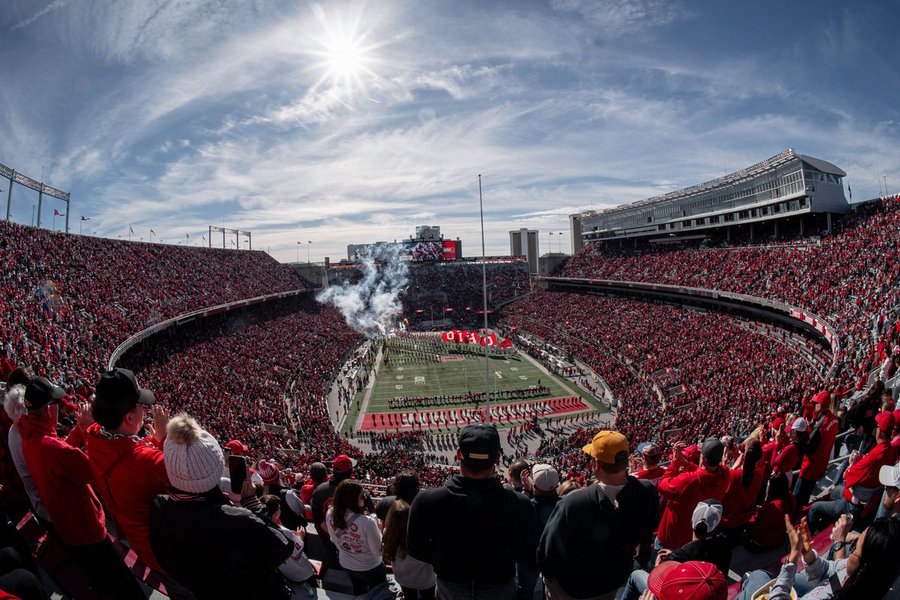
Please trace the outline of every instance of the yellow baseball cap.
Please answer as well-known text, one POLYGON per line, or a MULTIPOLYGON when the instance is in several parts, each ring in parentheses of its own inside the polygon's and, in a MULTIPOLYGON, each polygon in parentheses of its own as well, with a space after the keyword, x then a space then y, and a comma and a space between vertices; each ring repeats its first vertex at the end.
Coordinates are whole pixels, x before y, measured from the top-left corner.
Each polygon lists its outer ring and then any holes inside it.
POLYGON ((627 438, 619 432, 608 430, 604 430, 597 433, 590 444, 584 446, 582 450, 601 463, 612 464, 627 462, 630 450, 627 438))

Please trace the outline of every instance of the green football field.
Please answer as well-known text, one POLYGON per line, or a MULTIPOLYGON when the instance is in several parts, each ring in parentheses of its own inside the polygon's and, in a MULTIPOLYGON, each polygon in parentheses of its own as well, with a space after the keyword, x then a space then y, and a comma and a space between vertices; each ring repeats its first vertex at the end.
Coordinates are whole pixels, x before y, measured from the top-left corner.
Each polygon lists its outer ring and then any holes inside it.
MULTIPOLYGON (((402 408, 390 409, 388 401, 392 398, 449 395, 483 392, 485 388, 485 375, 484 356, 471 353, 451 355, 462 359, 443 362, 423 361, 392 349, 388 363, 381 362, 369 398, 368 405, 363 404, 368 389, 359 390, 356 398, 367 413, 377 413, 412 410, 402 408)), ((539 398, 551 398, 578 395, 597 410, 607 412, 606 407, 572 382, 549 374, 541 369, 529 358, 520 352, 504 356, 492 356, 488 358, 490 387, 491 391, 520 389, 540 385, 550 387, 550 393, 539 398)), ((356 422, 358 414, 355 401, 345 422, 345 431, 356 422)), ((449 403, 430 405, 429 409, 451 408, 460 406, 449 403)), ((513 403, 524 399, 499 399, 493 399, 493 404, 513 403)))

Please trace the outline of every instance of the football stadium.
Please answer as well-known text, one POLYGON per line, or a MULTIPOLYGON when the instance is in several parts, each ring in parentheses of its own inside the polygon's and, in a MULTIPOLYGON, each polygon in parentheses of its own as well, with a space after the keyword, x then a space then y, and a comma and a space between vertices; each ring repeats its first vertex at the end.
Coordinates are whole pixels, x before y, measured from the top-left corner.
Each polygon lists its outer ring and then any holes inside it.
MULTIPOLYGON (((896 107, 879 114, 869 142, 854 136, 865 102, 831 91, 835 107, 819 108, 792 88, 753 71, 754 92, 738 85, 745 58, 728 63, 716 85, 732 86, 717 121, 695 121, 698 70, 668 64, 668 50, 629 62, 646 40, 683 44, 692 22, 713 41, 727 21, 639 1, 626 8, 570 3, 458 10, 462 16, 495 16, 488 30, 501 46, 440 36, 460 29, 455 8, 407 8, 384 17, 408 25, 389 42, 372 41, 379 20, 328 21, 347 5, 315 4, 277 19, 261 8, 216 7, 200 3, 148 3, 152 14, 94 11, 62 1, 15 7, 0 21, 9 65, 45 44, 72 58, 102 56, 103 71, 66 80, 72 106, 89 97, 89 126, 22 138, 28 122, 44 118, 20 102, 0 117, 0 180, 5 219, 0 220, 0 444, 0 599, 643 600, 900 600, 900 194, 889 190, 888 173, 896 173, 896 107), (425 70, 384 51, 432 36, 428 53, 448 61, 425 70), (110 19, 118 24, 84 46, 70 32, 110 19), (500 184, 486 192, 469 159, 490 163, 500 184), (757 93, 766 95, 745 122, 732 110, 757 93), (532 85, 547 96, 526 107, 514 99, 532 85), (145 104, 146 84, 178 91, 145 104), (284 49, 307 36, 328 50, 284 49), (621 67, 596 56, 600 49, 621 57, 621 67), (504 108, 467 104, 488 95, 504 108), (345 24, 356 36, 336 44, 345 24), (180 53, 206 61, 182 64, 180 53)), ((63 71, 33 69, 44 90, 63 71)), ((855 29, 847 25, 840 51, 853 56, 855 29)), ((891 10, 879 20, 866 11, 866 27, 895 22, 891 10)), ((747 24, 758 36, 774 24, 747 24)), ((31 90, 13 86, 4 99, 31 90)))

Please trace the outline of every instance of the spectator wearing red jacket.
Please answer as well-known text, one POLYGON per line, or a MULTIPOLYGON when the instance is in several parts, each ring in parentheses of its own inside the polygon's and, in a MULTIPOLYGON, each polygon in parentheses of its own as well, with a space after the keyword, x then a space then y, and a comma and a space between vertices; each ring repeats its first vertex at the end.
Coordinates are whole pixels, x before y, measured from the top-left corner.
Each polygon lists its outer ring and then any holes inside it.
POLYGON ((149 518, 150 508, 156 495, 167 493, 169 486, 162 449, 168 416, 161 407, 153 409, 153 437, 147 438, 139 437, 146 415, 155 402, 154 392, 140 388, 132 372, 125 369, 115 369, 102 374, 97 385, 92 410, 95 422, 88 428, 85 445, 91 468, 104 504, 138 556, 148 566, 159 571, 164 571, 153 554, 149 540, 149 518))
POLYGON ((736 541, 751 517, 765 477, 765 473, 760 462, 762 457, 762 445, 755 439, 748 442, 746 450, 739 458, 729 473, 728 484, 722 503, 723 507, 722 526, 728 538, 736 541))
POLYGON ((783 474, 777 473, 769 479, 766 499, 758 512, 751 519, 747 527, 748 544, 751 549, 763 551, 782 546, 786 540, 786 533, 783 527, 785 516, 791 516, 795 510, 795 503, 786 478, 783 474))
POLYGON ((691 515, 698 502, 707 498, 713 498, 721 501, 728 486, 728 470, 721 465, 725 446, 716 438, 710 437, 702 444, 698 468, 688 462, 682 454, 686 445, 682 442, 675 444, 673 460, 660 481, 658 487, 660 494, 668 501, 657 532, 658 542, 663 547, 672 549, 681 547, 691 541, 692 533, 691 515))
POLYGON ((831 411, 831 395, 826 391, 816 395, 813 399, 813 427, 803 460, 794 492, 799 508, 805 506, 808 502, 815 485, 824 475, 834 446, 839 427, 838 419, 831 411))
POLYGON ((808 519, 811 530, 817 532, 837 521, 841 514, 849 513, 857 516, 876 493, 880 494, 881 486, 879 475, 881 467, 894 462, 894 451, 890 443, 890 436, 894 426, 894 419, 892 413, 882 412, 876 415, 876 444, 864 457, 856 459, 857 453, 851 455, 851 465, 845 473, 843 490, 837 489, 841 494, 839 498, 814 503, 810 509, 808 519))
POLYGON ((793 471, 797 469, 801 464, 801 458, 804 454, 809 440, 809 426, 807 421, 802 416, 794 419, 790 426, 790 443, 783 447, 775 456, 772 463, 773 472, 779 472, 784 474, 788 479, 789 483, 793 483, 793 471))
MULTIPOLYGON (((52 520, 55 532, 73 559, 87 574, 92 584, 107 591, 117 598, 145 598, 140 588, 120 557, 106 531, 104 510, 90 485, 93 478, 88 458, 80 449, 57 437, 55 428, 58 414, 56 405, 65 395, 65 391, 55 386, 44 377, 36 377, 26 386, 25 403, 28 413, 21 417, 17 425, 22 436, 23 453, 34 482, 52 520)), ((83 406, 79 419, 80 430, 88 419, 84 414, 88 411, 83 406)))

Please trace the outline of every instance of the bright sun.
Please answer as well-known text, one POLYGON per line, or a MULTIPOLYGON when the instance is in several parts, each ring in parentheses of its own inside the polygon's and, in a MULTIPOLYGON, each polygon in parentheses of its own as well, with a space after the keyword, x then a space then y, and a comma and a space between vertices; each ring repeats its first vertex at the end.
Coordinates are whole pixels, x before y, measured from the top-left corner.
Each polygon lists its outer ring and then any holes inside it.
POLYGON ((318 5, 314 5, 313 11, 322 28, 321 34, 313 39, 317 46, 309 52, 318 59, 312 67, 321 73, 314 87, 327 86, 344 94, 351 94, 364 88, 366 79, 376 76, 372 69, 377 61, 373 51, 382 44, 371 44, 370 37, 374 31, 361 28, 362 14, 352 15, 333 13, 328 15, 318 5))

